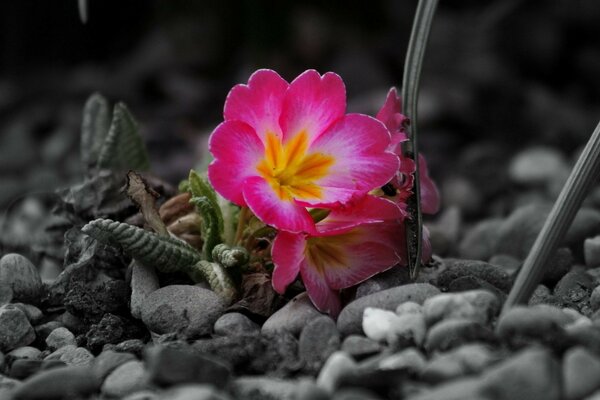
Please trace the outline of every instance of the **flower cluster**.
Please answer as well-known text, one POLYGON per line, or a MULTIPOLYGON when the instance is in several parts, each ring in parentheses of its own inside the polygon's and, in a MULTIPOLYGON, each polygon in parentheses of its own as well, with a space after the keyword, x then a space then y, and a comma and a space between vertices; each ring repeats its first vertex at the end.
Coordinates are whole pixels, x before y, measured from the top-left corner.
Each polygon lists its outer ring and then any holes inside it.
MULTIPOLYGON (((248 207, 257 218, 278 230, 272 246, 273 271, 272 280, 274 289, 281 293, 300 275, 311 300, 320 311, 337 315, 341 309, 339 290, 352 286, 393 266, 406 264, 406 254, 403 221, 407 217, 405 201, 410 194, 413 183, 414 162, 402 156, 400 145, 406 138, 403 129, 406 119, 400 112, 401 104, 395 90, 391 90, 382 109, 375 118, 361 114, 346 114, 346 95, 342 78, 331 72, 321 75, 313 70, 306 71, 289 83, 272 70, 259 70, 251 76, 248 83, 234 86, 225 101, 224 120, 211 135, 209 149, 215 159, 208 168, 208 177, 215 190, 225 198, 241 207, 248 207), (393 190, 381 191, 384 185, 393 190)), ((438 210, 439 198, 435 186, 428 176, 424 159, 420 158, 423 211, 432 213, 438 210)), ((424 259, 430 256, 430 247, 426 241, 424 259)))

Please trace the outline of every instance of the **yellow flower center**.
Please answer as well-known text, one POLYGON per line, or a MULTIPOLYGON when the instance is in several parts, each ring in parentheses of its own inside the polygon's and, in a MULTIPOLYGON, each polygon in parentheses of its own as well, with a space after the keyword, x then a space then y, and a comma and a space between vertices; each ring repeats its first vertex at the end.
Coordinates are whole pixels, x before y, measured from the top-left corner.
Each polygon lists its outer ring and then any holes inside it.
POLYGON ((259 162, 257 169, 260 175, 267 180, 280 199, 288 201, 292 199, 321 199, 321 188, 313 182, 327 175, 329 169, 334 162, 334 157, 321 153, 308 153, 308 136, 305 131, 302 131, 282 145, 281 139, 271 132, 266 134, 265 154, 264 159, 259 162))

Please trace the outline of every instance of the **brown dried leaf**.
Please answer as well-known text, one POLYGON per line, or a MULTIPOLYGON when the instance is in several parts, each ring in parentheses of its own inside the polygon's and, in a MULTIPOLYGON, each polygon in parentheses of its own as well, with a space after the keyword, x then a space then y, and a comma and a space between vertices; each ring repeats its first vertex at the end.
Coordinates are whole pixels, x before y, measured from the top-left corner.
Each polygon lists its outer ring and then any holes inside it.
POLYGON ((130 170, 127 175, 127 195, 138 207, 148 225, 157 233, 161 235, 168 236, 168 231, 159 214, 156 204, 156 199, 161 196, 149 186, 140 174, 130 170))
POLYGON ((258 317, 267 318, 273 314, 276 310, 282 306, 284 302, 282 297, 277 293, 273 289, 270 276, 264 273, 251 273, 243 276, 241 287, 242 295, 241 300, 229 307, 229 311, 235 311, 249 313, 258 317))

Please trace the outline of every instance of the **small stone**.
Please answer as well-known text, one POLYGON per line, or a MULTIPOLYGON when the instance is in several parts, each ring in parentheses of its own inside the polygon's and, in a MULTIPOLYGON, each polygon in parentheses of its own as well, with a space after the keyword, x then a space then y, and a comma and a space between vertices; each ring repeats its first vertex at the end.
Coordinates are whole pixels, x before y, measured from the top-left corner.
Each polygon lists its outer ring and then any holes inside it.
POLYGON ((329 400, 330 398, 329 394, 323 389, 318 386, 313 380, 303 379, 297 383, 293 398, 296 400, 329 400))
POLYGON ((48 336, 45 341, 49 349, 53 351, 67 345, 76 345, 75 336, 68 329, 63 327, 60 327, 53 330, 48 336))
POLYGON ((217 358, 206 354, 199 354, 181 349, 160 346, 156 346, 147 352, 147 360, 149 380, 160 386, 167 386, 184 383, 209 383, 219 388, 225 387, 229 380, 231 373, 230 368, 217 358))
POLYGON ((547 266, 546 266, 542 282, 548 286, 553 286, 563 278, 569 271, 573 263, 573 256, 571 250, 567 247, 560 247, 556 251, 550 259, 547 266))
POLYGON ((487 261, 491 264, 503 267, 508 273, 512 275, 516 273, 522 264, 521 260, 509 255, 505 254, 495 254, 487 261))
POLYGON ((458 318, 463 318, 478 322, 484 325, 488 324, 496 317, 500 310, 500 302, 495 295, 485 290, 473 290, 459 293, 443 293, 426 300, 423 306, 423 313, 428 326, 432 326, 439 321, 447 319, 458 318))
POLYGON ((152 292, 148 297, 142 308, 142 320, 151 331, 160 334, 175 332, 180 332, 189 337, 196 337, 211 334, 214 323, 223 312, 225 308, 225 302, 213 291, 190 285, 169 285, 152 292))
POLYGON ((225 336, 231 335, 234 336, 244 334, 259 332, 261 327, 243 314, 236 312, 232 312, 224 314, 218 318, 214 325, 214 335, 225 336))
POLYGON ((41 351, 35 347, 29 346, 24 346, 13 350, 6 355, 14 360, 23 359, 31 359, 35 360, 40 359, 41 355, 41 351))
MULTIPOLYGON (((477 260, 451 259, 444 259, 444 263, 447 267, 438 275, 438 285, 444 289, 451 289, 452 285, 460 279, 469 278, 474 278, 478 282, 486 282, 489 286, 483 289, 490 287, 493 293, 495 288, 502 292, 507 293, 511 286, 512 280, 509 274, 501 267, 477 260)), ((469 287, 469 289, 473 289, 481 287, 481 284, 478 284, 474 287, 469 287)), ((460 289, 456 284, 452 291, 457 291, 460 289)), ((464 291, 466 288, 462 288, 464 291)))
POLYGON ((142 340, 138 339, 130 339, 122 342, 114 346, 114 350, 118 352, 128 352, 133 354, 141 358, 144 348, 145 348, 145 344, 142 340))
POLYGON ((50 360, 28 359, 18 359, 13 362, 10 369, 10 376, 13 378, 22 380, 28 378, 42 370, 67 366, 64 362, 57 360, 50 360))
POLYGON ((51 321, 35 326, 34 328, 37 340, 43 343, 50 333, 55 329, 63 326, 62 322, 56 321, 51 321))
POLYGON ((100 389, 100 382, 95 379, 89 367, 73 366, 65 366, 41 371, 23 382, 13 393, 14 400, 46 400, 53 399, 84 398, 100 389))
POLYGON ((293 381, 267 377, 262 377, 246 376, 237 378, 231 383, 231 391, 236 399, 284 400, 292 400, 296 390, 296 383, 293 381))
POLYGON ((533 399, 559 400, 561 391, 561 375, 560 364, 547 349, 538 347, 531 347, 520 352, 508 359, 491 367, 484 374, 480 393, 482 398, 490 398, 491 395, 496 400, 533 399))
POLYGON ((352 334, 346 337, 342 343, 341 350, 346 353, 352 357, 356 360, 360 360, 365 358, 379 353, 383 350, 383 346, 379 342, 365 337, 361 335, 352 334))
POLYGON ((0 351, 7 352, 19 347, 26 346, 32 343, 36 338, 34 330, 26 316, 20 309, 10 304, 0 307, 0 351))
POLYGON ((398 306, 395 311, 397 315, 401 316, 407 314, 421 314, 423 311, 423 306, 420 304, 411 301, 407 301, 399 305, 398 306))
POLYGON ((569 306, 577 308, 582 305, 585 305, 595 285, 592 277, 583 271, 572 271, 563 276, 554 288, 554 296, 560 301, 563 306, 569 306))
POLYGON ((137 337, 143 335, 145 330, 129 319, 112 314, 106 313, 98 323, 91 326, 85 336, 88 347, 93 351, 99 351, 105 344, 116 344, 133 337, 137 337))
POLYGON ((355 298, 359 298, 391 288, 407 284, 411 282, 408 270, 407 268, 391 268, 366 280, 357 286, 355 298))
MULTIPOLYGON (((150 390, 142 390, 125 396, 122 400, 172 400, 175 398, 170 396, 168 397, 159 397, 158 393, 154 391, 150 390)), ((189 399, 183 398, 179 400, 198 400, 193 398, 189 399)))
POLYGON ((489 329, 480 323, 472 320, 455 318, 441 321, 431 327, 427 334, 424 347, 428 352, 437 351, 446 351, 452 348, 471 342, 493 342, 495 339, 494 333, 489 329))
POLYGON ((31 324, 34 325, 40 322, 44 317, 42 311, 37 307, 30 304, 18 303, 12 303, 12 305, 20 309, 24 312, 31 324))
POLYGON ((585 239, 584 244, 584 255, 585 265, 589 268, 593 268, 600 267, 600 235, 590 238, 585 239))
POLYGON ((420 313, 407 313, 400 316, 393 312, 375 308, 367 307, 364 312, 363 323, 363 330, 367 337, 376 341, 386 341, 391 344, 400 344, 405 346, 412 344, 421 345, 425 337, 426 329, 424 316, 420 313))
POLYGON ((529 300, 528 305, 533 306, 539 304, 551 304, 555 301, 550 290, 547 286, 541 284, 537 286, 529 300))
POLYGON ((326 391, 327 393, 332 394, 341 384, 343 380, 350 380, 356 376, 357 366, 350 356, 341 351, 339 351, 332 354, 327 360, 319 373, 317 380, 317 385, 326 391))
POLYGON ((0 285, 0 306, 2 306, 11 302, 13 298, 13 291, 10 285, 2 283, 0 285))
POLYGON ((164 392, 160 398, 162 400, 231 400, 231 398, 225 393, 218 390, 213 386, 209 384, 187 384, 183 385, 179 385, 169 390, 164 392))
POLYGON ((299 338, 298 352, 300 360, 304 362, 306 371, 310 373, 317 373, 329 356, 340 348, 341 339, 335 323, 329 316, 322 316, 311 320, 302 331, 299 338))
POLYGON ((118 367, 126 363, 127 362, 136 360, 136 357, 129 353, 121 353, 109 350, 108 351, 104 351, 95 358, 92 364, 92 368, 94 375, 99 381, 103 381, 108 375, 118 367))
POLYGON ((101 386, 101 392, 105 395, 111 397, 121 397, 147 388, 147 383, 145 375, 145 371, 143 362, 134 360, 125 363, 116 368, 113 372, 108 375, 101 386))
POLYGON ((362 324, 363 330, 366 336, 371 339, 380 342, 384 341, 389 337, 391 337, 393 327, 398 319, 398 315, 394 312, 377 308, 367 307, 364 311, 362 324))
POLYGON ((578 346, 570 349, 566 352, 563 358, 563 391, 565 400, 577 400, 591 394, 600 388, 600 358, 587 350, 583 347, 578 346))
POLYGON ((338 329, 343 336, 351 334, 358 334, 362 332, 362 323, 364 310, 368 307, 372 307, 387 310, 395 310, 399 304, 409 301, 415 302, 421 304, 428 298, 440 293, 438 288, 428 283, 413 283, 392 288, 365 296, 355 300, 342 309, 337 322, 338 329))
POLYGON ((67 345, 58 349, 46 357, 45 360, 59 360, 70 366, 87 366, 94 360, 94 356, 85 348, 81 347, 77 347, 74 345, 67 345))
MULTIPOLYGON (((437 385, 432 390, 421 393, 409 398, 412 400, 483 400, 488 400, 490 397, 485 397, 480 394, 481 388, 481 381, 477 378, 463 378, 450 381, 450 382, 437 385)), ((519 398, 519 400, 529 400, 524 398, 519 398)), ((496 400, 496 396, 492 398, 496 400)))
POLYGON ((591 308, 592 308, 592 311, 597 311, 600 307, 600 285, 596 286, 590 295, 589 303, 591 308))
POLYGON ((38 303, 42 297, 42 282, 37 268, 26 258, 20 254, 12 253, 3 256, 0 260, 0 282, 11 287, 13 294, 13 300, 28 303, 38 303))
POLYGON ((261 331, 264 334, 275 334, 281 331, 287 331, 297 336, 308 323, 312 320, 323 315, 314 306, 305 291, 295 297, 283 307, 270 316, 263 325, 261 331))
POLYGON ((482 195, 480 191, 469 179, 459 176, 455 176, 446 179, 442 185, 444 208, 456 207, 457 208, 466 214, 471 214, 476 213, 480 210, 482 202, 482 195))
POLYGON ((365 388, 355 387, 350 387, 348 388, 342 388, 336 391, 331 398, 331 400, 379 400, 382 398, 376 394, 372 391, 365 388))
POLYGON ((498 356, 491 351, 490 347, 479 343, 463 345, 445 353, 437 354, 427 365, 423 370, 420 376, 424 381, 436 384, 443 381, 460 377, 465 375, 478 374, 488 366, 497 360, 498 356))
POLYGON ((459 246, 459 254, 461 258, 477 260, 488 260, 495 253, 498 237, 498 230, 502 223, 502 219, 493 219, 483 220, 467 230, 459 246))
POLYGON ((17 388, 23 384, 18 380, 7 377, 0 374, 0 399, 13 399, 13 391, 17 389, 17 388))
POLYGON ((143 305, 146 301, 149 295, 160 288, 158 277, 154 268, 154 267, 142 265, 141 263, 133 262, 131 269, 132 273, 131 278, 131 299, 130 304, 131 314, 134 318, 141 319, 143 305))
POLYGON ((563 175, 569 171, 569 166, 563 154, 553 148, 545 147, 533 147, 524 150, 517 154, 511 161, 508 169, 510 178, 515 182, 527 185, 546 184, 563 175))
MULTIPOLYGON (((381 371, 385 371, 389 374, 390 371, 394 371, 398 372, 407 373, 415 376, 420 374, 427 362, 425 356, 419 351, 414 348, 408 348, 401 351, 381 358, 381 360, 377 361, 377 369, 381 371)), ((364 375, 364 370, 363 365, 359 365, 359 375, 364 375)))

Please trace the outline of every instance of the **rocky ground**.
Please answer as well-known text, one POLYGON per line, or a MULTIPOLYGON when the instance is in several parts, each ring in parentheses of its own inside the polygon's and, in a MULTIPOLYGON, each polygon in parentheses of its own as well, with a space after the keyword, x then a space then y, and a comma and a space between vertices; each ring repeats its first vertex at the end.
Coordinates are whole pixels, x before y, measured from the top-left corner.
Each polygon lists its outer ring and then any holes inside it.
MULTIPOLYGON (((230 15, 215 9, 185 10, 158 29, 145 30, 129 40, 137 44, 103 66, 87 64, 28 72, 17 79, 0 75, 0 270, 0 399, 196 399, 395 399, 426 400, 600 399, 600 189, 593 188, 527 306, 517 307, 500 317, 500 310, 515 277, 585 141, 597 122, 600 96, 598 28, 599 2, 544 2, 442 2, 428 48, 420 103, 420 141, 443 201, 442 211, 428 221, 435 257, 413 283, 404 268, 395 268, 344 293, 346 305, 336 321, 316 311, 300 287, 257 308, 248 303, 227 308, 213 292, 179 274, 158 274, 151 265, 139 266, 111 247, 99 245, 79 231, 84 224, 98 216, 133 222, 137 211, 121 192, 125 176, 108 172, 84 178, 78 154, 81 108, 89 93, 99 89, 112 101, 125 100, 139 120, 151 156, 154 186, 164 200, 175 193, 174 187, 201 158, 206 135, 218 123, 225 93, 258 66, 274 67, 288 78, 309 67, 339 72, 347 83, 350 112, 375 113, 391 84, 398 84, 413 10, 399 2, 381 2, 369 12, 351 7, 344 14, 333 17, 319 7, 299 6, 285 22, 296 30, 287 36, 271 23, 283 41, 258 49, 261 31, 236 32, 243 45, 205 38, 227 36, 230 15), (356 19, 379 21, 367 28, 356 27, 356 19)), ((252 301, 274 294, 258 284, 252 301)), ((148 18, 148 6, 131 11, 133 15, 148 18)), ((89 24, 107 24, 97 12, 89 24)))

